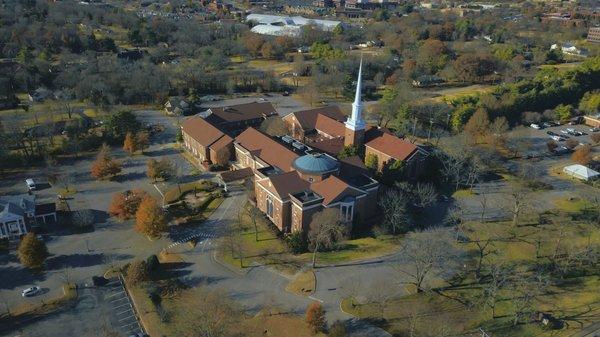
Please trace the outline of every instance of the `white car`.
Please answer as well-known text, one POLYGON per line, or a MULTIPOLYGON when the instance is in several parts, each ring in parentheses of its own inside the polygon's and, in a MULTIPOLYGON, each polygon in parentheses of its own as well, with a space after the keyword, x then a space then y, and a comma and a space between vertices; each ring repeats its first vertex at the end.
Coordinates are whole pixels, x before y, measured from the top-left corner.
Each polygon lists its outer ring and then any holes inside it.
POLYGON ((567 130, 563 129, 559 131, 564 134, 568 134, 570 132, 567 130))
POLYGON ((36 185, 35 181, 31 178, 29 178, 25 180, 27 186, 30 191, 36 190, 36 185))
POLYGON ((540 125, 533 123, 529 125, 531 126, 530 127, 537 130, 541 129, 540 125))
POLYGON ((39 287, 35 286, 22 290, 22 297, 29 297, 34 296, 39 293, 41 289, 39 287))

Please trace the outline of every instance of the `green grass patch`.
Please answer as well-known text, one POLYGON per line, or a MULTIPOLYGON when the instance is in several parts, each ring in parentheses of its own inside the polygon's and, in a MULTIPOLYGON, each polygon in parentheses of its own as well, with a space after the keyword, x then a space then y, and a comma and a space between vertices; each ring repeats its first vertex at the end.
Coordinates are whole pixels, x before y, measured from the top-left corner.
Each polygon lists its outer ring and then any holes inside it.
MULTIPOLYGON (((362 260, 383 256, 394 252, 399 248, 400 238, 389 235, 376 237, 375 238, 371 237, 360 238, 343 242, 337 250, 322 252, 317 253, 317 264, 332 264, 362 260)), ((312 259, 312 253, 306 253, 301 256, 307 262, 312 259)))
POLYGON ((574 213, 576 212, 580 212, 592 206, 589 201, 579 198, 562 198, 554 200, 555 207, 562 211, 574 213))
POLYGON ((474 194, 471 189, 462 189, 455 191, 452 195, 453 198, 463 198, 473 196, 474 194))

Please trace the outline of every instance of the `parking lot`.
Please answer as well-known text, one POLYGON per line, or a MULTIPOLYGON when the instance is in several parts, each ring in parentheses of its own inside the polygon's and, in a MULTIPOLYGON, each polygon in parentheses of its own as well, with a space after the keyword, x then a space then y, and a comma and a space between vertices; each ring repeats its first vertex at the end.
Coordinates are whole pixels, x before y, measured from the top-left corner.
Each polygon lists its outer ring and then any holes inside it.
POLYGON ((594 143, 590 136, 595 133, 600 133, 600 131, 595 132, 591 131, 591 127, 583 124, 579 125, 573 125, 563 124, 565 125, 554 126, 537 129, 530 127, 522 127, 516 128, 509 133, 509 138, 517 142, 521 142, 523 148, 520 149, 524 156, 542 156, 548 154, 548 141, 553 140, 553 135, 559 147, 566 146, 569 139, 573 139, 577 141, 582 145, 588 144, 593 145, 594 143), (581 135, 568 134, 567 129, 583 134, 581 135), (558 136, 562 139, 557 139, 558 136))

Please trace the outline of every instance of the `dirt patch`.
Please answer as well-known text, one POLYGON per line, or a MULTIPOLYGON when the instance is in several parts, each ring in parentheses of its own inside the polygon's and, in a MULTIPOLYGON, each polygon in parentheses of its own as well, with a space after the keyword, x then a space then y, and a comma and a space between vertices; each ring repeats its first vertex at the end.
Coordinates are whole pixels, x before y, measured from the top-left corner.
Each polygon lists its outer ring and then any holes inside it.
POLYGON ((316 287, 316 277, 313 271, 309 270, 298 273, 295 277, 286 287, 286 291, 302 296, 309 296, 313 294, 316 287))

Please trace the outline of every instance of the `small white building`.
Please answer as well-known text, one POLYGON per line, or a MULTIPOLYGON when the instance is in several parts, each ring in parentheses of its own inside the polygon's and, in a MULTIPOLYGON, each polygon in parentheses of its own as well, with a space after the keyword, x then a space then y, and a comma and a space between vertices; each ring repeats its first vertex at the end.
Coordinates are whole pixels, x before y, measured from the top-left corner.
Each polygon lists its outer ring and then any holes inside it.
POLYGON ((45 223, 48 221, 57 221, 55 204, 51 203, 43 204, 36 204, 35 195, 31 195, 23 194, 24 195, 4 196, 0 196, 0 239, 14 239, 19 237, 28 233, 28 226, 39 221, 45 223))
POLYGON ((553 44, 550 49, 555 50, 560 49, 563 54, 574 56, 581 56, 585 57, 587 55, 587 51, 586 50, 577 48, 577 47, 570 43, 565 43, 561 45, 555 44, 553 44))
POLYGON ((563 170, 564 173, 571 176, 581 180, 588 181, 594 179, 600 175, 600 173, 587 167, 583 165, 577 164, 566 166, 563 170))

